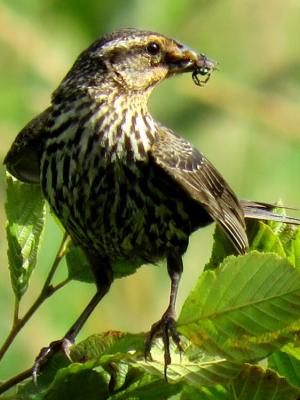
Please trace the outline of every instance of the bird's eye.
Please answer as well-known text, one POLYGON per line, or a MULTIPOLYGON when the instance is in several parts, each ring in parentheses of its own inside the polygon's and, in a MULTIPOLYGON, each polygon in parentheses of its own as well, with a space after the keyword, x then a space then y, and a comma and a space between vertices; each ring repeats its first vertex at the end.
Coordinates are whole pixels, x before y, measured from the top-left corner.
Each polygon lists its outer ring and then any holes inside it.
POLYGON ((147 45, 146 49, 149 54, 153 56, 157 55, 159 54, 161 50, 160 45, 156 42, 151 42, 147 45))

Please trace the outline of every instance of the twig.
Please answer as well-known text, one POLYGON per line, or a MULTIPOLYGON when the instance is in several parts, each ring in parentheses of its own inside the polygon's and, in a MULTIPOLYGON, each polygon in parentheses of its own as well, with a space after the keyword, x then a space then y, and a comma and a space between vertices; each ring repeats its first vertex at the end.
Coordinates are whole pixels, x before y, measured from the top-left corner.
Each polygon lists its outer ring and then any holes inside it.
POLYGON ((28 368, 30 369, 25 370, 17 375, 8 380, 4 383, 0 385, 0 394, 1 394, 8 390, 12 387, 30 377, 31 377, 32 372, 32 368, 28 368))
POLYGON ((45 282, 43 287, 39 295, 35 301, 29 309, 22 318, 17 317, 17 313, 18 307, 15 307, 14 319, 12 328, 0 350, 0 360, 1 360, 18 334, 24 326, 33 315, 36 311, 46 299, 69 282, 69 278, 63 281, 55 286, 51 286, 51 282, 59 264, 65 253, 67 241, 68 241, 68 236, 66 233, 63 238, 60 246, 58 251, 45 282))
POLYGON ((19 298, 15 297, 14 311, 13 320, 13 326, 17 325, 17 324, 19 320, 19 304, 20 306, 19 298))

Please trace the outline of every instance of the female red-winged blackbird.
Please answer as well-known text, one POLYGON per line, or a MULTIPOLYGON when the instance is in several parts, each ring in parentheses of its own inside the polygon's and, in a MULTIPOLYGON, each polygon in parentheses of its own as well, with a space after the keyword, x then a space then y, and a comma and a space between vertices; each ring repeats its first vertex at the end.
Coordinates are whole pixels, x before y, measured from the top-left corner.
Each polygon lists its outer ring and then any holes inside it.
POLYGON ((152 328, 146 346, 146 354, 150 351, 152 341, 157 334, 162 334, 165 346, 165 365, 170 364, 169 335, 180 347, 180 341, 175 329, 175 302, 179 280, 183 269, 182 256, 187 249, 189 237, 192 232, 214 221, 222 227, 239 253, 246 253, 248 246, 244 217, 276 219, 289 223, 300 223, 294 219, 275 215, 268 204, 239 201, 229 186, 208 160, 187 141, 153 119, 147 108, 148 97, 155 86, 170 76, 191 71, 196 84, 201 84, 200 75, 208 78, 215 67, 214 62, 174 40, 153 32, 125 29, 107 35, 96 41, 80 55, 69 72, 53 95, 50 107, 29 123, 19 134, 5 160, 7 168, 14 176, 26 182, 41 184, 43 192, 51 207, 75 243, 81 246, 91 263, 97 286, 97 292, 80 317, 63 338, 42 351, 36 362, 35 371, 46 355, 59 345, 65 346, 72 341, 94 308, 109 289, 114 277, 129 274, 143 264, 166 259, 171 282, 170 304, 162 317, 152 328), (124 263, 128 264, 128 270, 124 269, 124 263))

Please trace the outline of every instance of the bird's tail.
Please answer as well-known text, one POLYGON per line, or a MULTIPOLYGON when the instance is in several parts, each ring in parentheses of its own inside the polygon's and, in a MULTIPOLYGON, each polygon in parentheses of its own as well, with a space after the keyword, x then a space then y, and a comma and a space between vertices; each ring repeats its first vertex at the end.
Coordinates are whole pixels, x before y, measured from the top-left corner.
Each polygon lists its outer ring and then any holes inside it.
POLYGON ((282 215, 275 210, 277 209, 300 211, 300 209, 294 208, 286 207, 279 205, 270 204, 262 202, 258 202, 243 200, 239 200, 244 212, 245 218, 249 218, 263 220, 275 221, 290 224, 300 225, 300 218, 290 216, 282 215))

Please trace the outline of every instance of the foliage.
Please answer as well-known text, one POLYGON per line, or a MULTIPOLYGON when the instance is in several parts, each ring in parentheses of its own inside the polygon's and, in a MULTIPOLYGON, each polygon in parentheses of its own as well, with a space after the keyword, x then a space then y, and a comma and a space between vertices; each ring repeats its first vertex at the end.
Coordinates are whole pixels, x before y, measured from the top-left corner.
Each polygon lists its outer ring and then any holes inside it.
MULTIPOLYGON (((234 0, 230 2, 199 0, 108 1, 2 0, 0 4, 0 81, 1 85, 0 108, 0 158, 3 159, 19 130, 32 118, 49 105, 51 94, 81 51, 97 37, 113 29, 130 26, 154 30, 174 37, 219 62, 219 69, 203 90, 195 87, 189 75, 165 83, 154 92, 150 106, 154 116, 189 139, 217 166, 236 193, 243 198, 270 201, 281 197, 286 205, 299 206, 300 143, 299 138, 300 69, 299 34, 300 3, 294 0, 282 2, 253 0, 249 2, 234 0)), ((119 280, 114 284, 108 300, 103 302, 82 334, 110 329, 138 332, 149 328, 149 324, 157 318, 166 300, 168 283, 165 268, 142 268, 129 279, 119 280)), ((73 321, 81 309, 83 298, 90 296, 93 286, 73 282, 63 293, 63 297, 55 296, 42 307, 0 364, 1 379, 6 379, 31 363, 39 347, 62 334, 73 321)), ((5 200, 4 167, 0 179, 0 250, 1 271, 0 288, 0 312, 3 317, 0 322, 0 343, 10 328, 9 311, 13 296, 9 288, 10 273, 6 253, 4 204, 5 200)), ((178 301, 179 306, 209 257, 212 240, 208 228, 192 235, 184 263, 185 269, 181 284, 178 301)), ((22 298, 22 308, 26 308, 38 289, 57 249, 61 234, 60 230, 48 217, 44 235, 44 243, 38 255, 38 267, 31 276, 29 289, 22 298)), ((287 235, 285 239, 272 235, 273 242, 266 240, 266 235, 272 227, 255 223, 248 229, 252 239, 252 248, 262 251, 273 251, 299 266, 299 239, 287 235)), ((284 346, 274 353, 273 365, 268 358, 268 366, 286 377, 293 386, 297 378, 297 344, 284 346)), ((185 388, 181 398, 228 399, 227 389, 220 385, 195 388, 191 386, 185 388)), ((230 251, 230 247, 217 231, 212 260, 206 268, 217 268, 230 251)), ((90 279, 87 272, 81 273, 72 260, 70 277, 86 281, 90 279)), ((59 274, 68 274, 61 265, 59 274)))
MULTIPOLYGON (((300 379, 298 371, 300 364, 300 348, 298 344, 298 333, 300 329, 300 275, 298 254, 300 250, 299 230, 279 223, 264 224, 260 222, 252 222, 248 227, 252 250, 247 255, 234 256, 227 240, 220 230, 216 228, 214 248, 211 259, 184 303, 177 324, 185 350, 181 355, 175 345, 171 344, 172 363, 167 368, 167 382, 164 376, 164 350, 162 340, 157 340, 151 351, 153 359, 145 361, 144 354, 145 333, 137 334, 112 331, 93 335, 71 347, 71 362, 58 352, 42 367, 35 385, 30 377, 30 370, 26 380, 17 377, 15 383, 22 382, 13 388, 12 393, 2 395, 2 399, 84 399, 171 399, 175 394, 180 400, 197 399, 274 399, 297 400, 300 395, 300 379)), ((24 200, 29 189, 8 176, 7 231, 9 254, 13 254, 18 246, 24 249, 24 234, 16 235, 16 225, 19 232, 23 223, 27 244, 39 242, 35 236, 43 230, 44 210, 39 196, 31 201, 34 212, 20 212, 18 203, 13 200, 24 190, 24 200)), ((53 288, 52 294, 72 279, 89 280, 89 275, 78 274, 79 265, 78 260, 86 263, 77 248, 64 241, 58 253, 59 262, 65 254, 68 260, 68 280, 53 287, 52 280, 55 272, 53 268, 42 293, 44 297, 38 306, 49 297, 49 289, 53 288)), ((22 263, 34 265, 39 246, 34 246, 34 251, 22 251, 22 263)), ((28 289, 30 274, 25 272, 22 277, 22 294, 28 289)), ((20 294, 15 288, 18 275, 12 281, 17 302, 21 300, 20 294)), ((13 326, 14 330, 23 317, 18 317, 13 326)))
POLYGON ((8 175, 7 180, 7 201, 6 205, 7 223, 8 255, 11 277, 12 286, 17 300, 19 301, 23 294, 26 292, 31 274, 36 265, 36 259, 45 218, 45 206, 39 185, 32 185, 25 184, 8 175))

